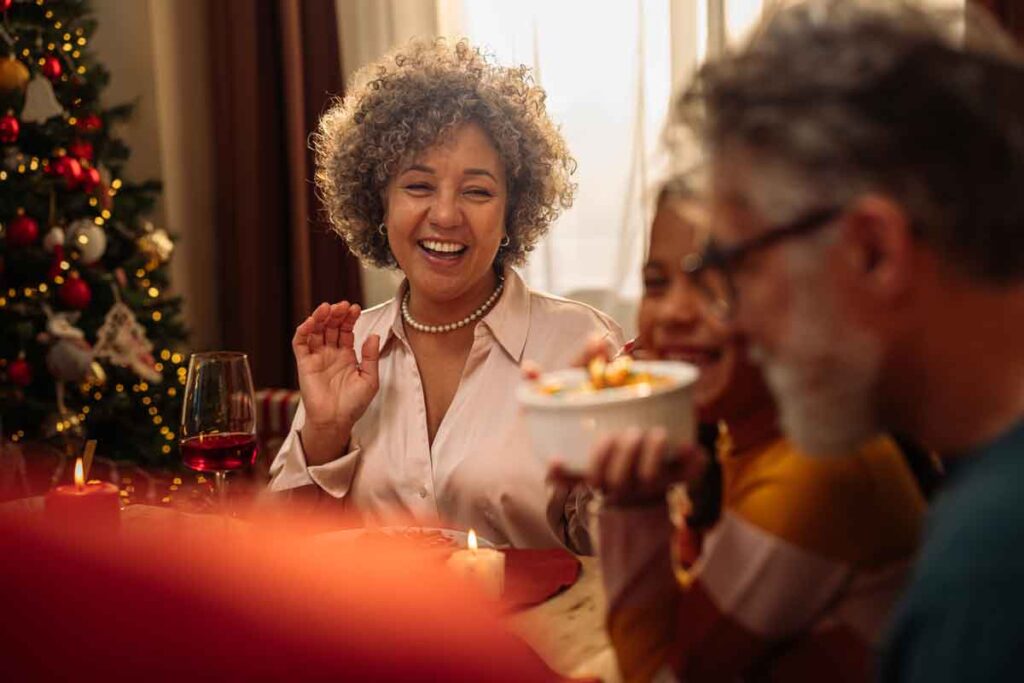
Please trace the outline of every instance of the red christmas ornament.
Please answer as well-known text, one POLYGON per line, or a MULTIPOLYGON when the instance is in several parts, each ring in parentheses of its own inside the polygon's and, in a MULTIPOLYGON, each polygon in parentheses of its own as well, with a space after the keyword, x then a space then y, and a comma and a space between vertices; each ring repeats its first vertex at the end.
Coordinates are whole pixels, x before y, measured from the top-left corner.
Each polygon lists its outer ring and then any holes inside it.
POLYGON ((66 189, 73 189, 81 182, 83 174, 82 167, 78 161, 72 157, 65 155, 52 160, 49 165, 49 170, 52 175, 63 177, 66 189))
POLYGON ((84 280, 77 276, 70 276, 58 290, 58 296, 62 304, 69 308, 80 310, 87 308, 91 300, 91 290, 88 284, 84 280))
POLYGON ((98 132, 104 127, 101 119, 98 115, 91 113, 78 118, 76 125, 76 129, 81 133, 90 134, 98 132))
POLYGON ((26 387, 30 385, 32 381, 32 369, 28 362, 23 358, 18 358, 10 363, 7 368, 7 377, 13 383, 21 387, 26 387))
POLYGON ((7 227, 7 234, 6 238, 8 246, 13 247, 23 247, 28 246, 36 242, 39 236, 39 226, 36 220, 23 214, 19 214, 10 221, 7 227))
POLYGON ((59 79, 63 72, 63 68, 59 59, 59 58, 53 55, 49 55, 44 58, 41 68, 43 74, 52 81, 59 79))
MULTIPOLYGON (((92 143, 86 140, 76 139, 68 146, 67 151, 69 155, 81 161, 85 161, 92 162, 94 157, 94 149, 92 143)), ((0 119, 0 130, 2 130, 2 119, 0 119)))
POLYGON ((4 12, 8 10, 13 5, 13 0, 0 0, 0 12, 4 12))
POLYGON ((17 118, 13 114, 9 113, 0 118, 0 141, 4 144, 9 144, 13 143, 17 140, 20 130, 20 124, 17 118))
POLYGON ((85 192, 90 194, 100 187, 102 180, 100 173, 94 166, 83 169, 79 183, 79 187, 85 192))

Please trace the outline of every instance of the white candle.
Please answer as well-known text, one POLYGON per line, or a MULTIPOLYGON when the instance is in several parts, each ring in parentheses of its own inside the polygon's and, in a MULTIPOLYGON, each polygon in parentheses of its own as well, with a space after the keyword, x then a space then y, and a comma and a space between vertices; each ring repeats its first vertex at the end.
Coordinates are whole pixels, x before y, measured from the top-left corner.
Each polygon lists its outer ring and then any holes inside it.
POLYGON ((478 586, 486 596, 492 599, 498 599, 502 594, 504 587, 504 580, 505 558, 504 554, 497 550, 478 547, 475 531, 471 529, 468 534, 467 549, 454 552, 448 560, 447 565, 455 574, 478 586))

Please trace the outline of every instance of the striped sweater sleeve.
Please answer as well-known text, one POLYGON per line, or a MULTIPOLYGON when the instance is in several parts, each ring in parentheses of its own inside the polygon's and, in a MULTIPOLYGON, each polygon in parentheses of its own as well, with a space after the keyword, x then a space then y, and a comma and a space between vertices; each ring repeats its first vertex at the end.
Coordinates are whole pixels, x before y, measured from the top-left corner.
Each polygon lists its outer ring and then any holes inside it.
MULTIPOLYGON (((609 631, 625 681, 646 681, 672 674, 686 680, 728 680, 756 670, 769 654, 777 656, 780 645, 809 630, 849 583, 852 568, 843 562, 825 558, 765 531, 730 510, 704 540, 701 555, 689 575, 677 577, 672 570, 669 546, 672 532, 664 507, 603 511, 600 523, 600 548, 609 603, 609 631)), ((865 670, 865 647, 858 635, 838 625, 802 636, 798 654, 773 662, 773 667, 786 667, 793 675, 812 674, 821 667, 843 670, 856 680, 865 670)))

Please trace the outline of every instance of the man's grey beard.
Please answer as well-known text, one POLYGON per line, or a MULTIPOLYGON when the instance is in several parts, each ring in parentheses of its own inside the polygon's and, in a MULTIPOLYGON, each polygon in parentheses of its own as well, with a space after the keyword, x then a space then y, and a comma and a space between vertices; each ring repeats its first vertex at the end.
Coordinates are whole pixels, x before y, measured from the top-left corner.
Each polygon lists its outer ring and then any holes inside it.
POLYGON ((778 401, 782 427, 799 449, 810 455, 822 456, 851 454, 880 431, 873 398, 880 365, 880 350, 877 341, 861 330, 842 324, 824 289, 820 253, 813 263, 808 262, 808 253, 795 255, 791 262, 790 275, 794 294, 791 327, 775 355, 768 354, 763 348, 751 346, 750 358, 762 367, 766 381, 778 401))

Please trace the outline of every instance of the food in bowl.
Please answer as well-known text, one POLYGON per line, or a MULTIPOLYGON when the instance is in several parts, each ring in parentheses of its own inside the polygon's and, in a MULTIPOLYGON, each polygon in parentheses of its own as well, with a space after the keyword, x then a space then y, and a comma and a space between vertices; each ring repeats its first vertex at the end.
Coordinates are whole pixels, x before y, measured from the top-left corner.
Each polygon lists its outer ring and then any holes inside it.
POLYGON ((672 380, 667 377, 655 375, 648 371, 637 371, 633 366, 633 359, 628 356, 622 356, 608 363, 601 357, 594 358, 587 366, 586 378, 578 384, 567 386, 560 382, 555 382, 539 385, 538 391, 547 395, 556 395, 587 394, 602 390, 626 387, 636 387, 636 394, 641 395, 647 393, 650 388, 669 384, 672 380))
POLYGON ((568 471, 580 474, 586 471, 591 448, 602 435, 619 433, 630 427, 645 429, 660 427, 665 428, 670 443, 681 444, 694 441, 696 427, 692 390, 699 371, 694 365, 671 361, 630 361, 615 360, 610 363, 548 373, 533 382, 524 383, 519 389, 518 397, 525 416, 534 454, 547 464, 557 461, 568 471))

